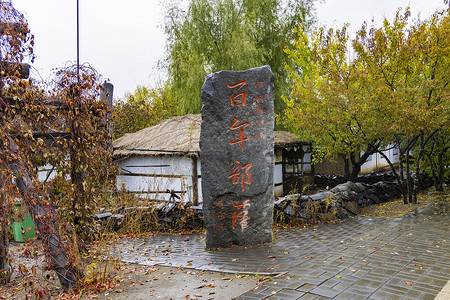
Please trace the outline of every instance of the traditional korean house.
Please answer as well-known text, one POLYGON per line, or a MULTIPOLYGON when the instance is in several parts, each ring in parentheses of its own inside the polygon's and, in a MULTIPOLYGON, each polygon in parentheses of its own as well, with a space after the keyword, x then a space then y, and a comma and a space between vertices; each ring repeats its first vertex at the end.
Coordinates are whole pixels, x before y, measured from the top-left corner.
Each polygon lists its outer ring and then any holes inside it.
MULTIPOLYGON (((126 134, 113 142, 114 158, 120 170, 117 180, 117 187, 122 188, 141 197, 156 201, 169 201, 178 199, 184 201, 190 201, 196 204, 202 202, 201 188, 200 151, 199 142, 201 118, 200 114, 172 117, 155 126, 149 127, 134 133, 126 134)), ((296 140, 295 135, 287 132, 275 131, 275 164, 274 173, 275 197, 283 196, 293 190, 301 188, 302 177, 309 176, 312 172, 310 150, 309 145, 296 140)))

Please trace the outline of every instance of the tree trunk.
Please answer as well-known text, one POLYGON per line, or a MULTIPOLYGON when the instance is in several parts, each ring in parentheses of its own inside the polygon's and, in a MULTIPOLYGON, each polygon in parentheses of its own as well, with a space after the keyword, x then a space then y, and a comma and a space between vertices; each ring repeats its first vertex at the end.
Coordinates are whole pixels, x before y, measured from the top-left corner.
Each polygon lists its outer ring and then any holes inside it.
POLYGON ((416 175, 414 179, 413 186, 413 197, 412 202, 413 204, 417 204, 417 196, 419 192, 420 179, 421 167, 420 163, 424 152, 424 148, 426 144, 424 141, 423 135, 421 135, 420 138, 420 146, 416 161, 416 165, 415 170, 416 175))
POLYGON ((406 154, 406 184, 407 188, 408 202, 406 203, 412 203, 412 197, 413 193, 412 188, 412 181, 410 167, 410 156, 409 149, 407 149, 406 154))
MULTIPOLYGON (((75 286, 77 277, 83 274, 72 265, 74 259, 69 256, 64 246, 58 236, 52 222, 49 218, 49 207, 43 207, 37 190, 33 187, 31 179, 26 169, 16 158, 9 162, 9 166, 15 177, 15 182, 21 193, 23 198, 23 203, 29 212, 41 237, 43 243, 46 249, 45 253, 52 269, 56 272, 63 288, 67 290, 75 286)), ((4 144, 9 147, 12 152, 18 155, 18 148, 9 137, 4 144)))
POLYGON ((419 191, 420 187, 421 162, 422 159, 425 151, 425 148, 430 140, 437 134, 440 132, 440 129, 436 129, 427 136, 423 133, 421 133, 418 137, 420 141, 419 145, 419 149, 416 160, 416 177, 414 178, 413 189, 413 203, 417 203, 417 195, 419 191))
POLYGON ((349 161, 347 156, 343 154, 342 156, 341 154, 342 160, 343 158, 344 166, 345 177, 347 180, 351 180, 348 178, 351 178, 351 174, 349 161))
MULTIPOLYGON (((392 172, 393 172, 399 186, 403 197, 404 196, 407 195, 406 194, 404 186, 401 178, 397 172, 394 166, 390 160, 388 156, 387 157, 382 150, 381 152, 378 148, 377 152, 386 160, 390 167, 392 172)), ((401 165, 401 162, 400 163, 401 165)))
POLYGON ((400 151, 399 166, 400 182, 401 186, 403 201, 404 204, 408 204, 407 193, 406 184, 405 173, 403 165, 403 160, 405 159, 405 155, 402 152, 404 151, 400 151))
POLYGON ((435 184, 436 191, 444 191, 443 187, 444 177, 445 170, 443 162, 443 156, 445 155, 445 151, 448 151, 449 148, 447 147, 439 154, 438 159, 438 169, 435 184))
POLYGON ((12 274, 12 270, 10 267, 8 256, 9 239, 8 230, 8 223, 6 211, 7 211, 7 202, 4 196, 5 195, 1 195, 0 212, 0 284, 3 285, 7 284, 10 280, 12 274))
POLYGON ((344 157, 345 171, 346 175, 346 179, 352 181, 352 182, 356 182, 359 174, 361 170, 361 166, 365 163, 368 157, 376 152, 378 148, 378 146, 373 144, 368 144, 367 148, 363 154, 357 159, 356 158, 357 153, 354 152, 350 153, 350 159, 352 168, 351 172, 347 156, 342 156, 344 157))
POLYGON ((444 157, 447 153, 448 152, 450 147, 445 147, 438 155, 438 161, 436 169, 435 181, 435 185, 436 191, 443 191, 444 175, 445 174, 444 157))

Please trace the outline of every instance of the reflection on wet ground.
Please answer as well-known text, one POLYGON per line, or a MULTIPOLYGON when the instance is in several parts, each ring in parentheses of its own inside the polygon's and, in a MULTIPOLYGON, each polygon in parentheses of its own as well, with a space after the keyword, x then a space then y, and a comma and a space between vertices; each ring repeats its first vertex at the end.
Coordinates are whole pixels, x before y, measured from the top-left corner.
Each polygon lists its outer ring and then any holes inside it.
POLYGON ((204 234, 178 236, 164 235, 124 241, 118 248, 124 261, 147 265, 179 266, 185 268, 247 274, 275 275, 283 273, 282 276, 258 289, 242 295, 241 299, 262 299, 269 296, 274 299, 312 299, 316 297, 347 299, 354 297, 365 299, 380 299, 406 297, 403 299, 433 299, 450 278, 450 231, 449 202, 444 198, 433 203, 408 215, 392 220, 377 218, 355 217, 339 223, 321 224, 304 228, 295 228, 279 230, 274 235, 274 243, 247 247, 241 246, 211 251, 205 250, 204 234))

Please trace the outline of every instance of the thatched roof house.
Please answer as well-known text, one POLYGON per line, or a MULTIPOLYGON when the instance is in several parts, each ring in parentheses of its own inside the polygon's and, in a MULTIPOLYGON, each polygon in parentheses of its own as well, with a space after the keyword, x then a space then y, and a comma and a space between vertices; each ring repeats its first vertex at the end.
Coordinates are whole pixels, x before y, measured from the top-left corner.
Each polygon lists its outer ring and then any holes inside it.
MULTIPOLYGON (((201 191, 199 187, 201 180, 199 159, 201 159, 199 142, 200 138, 201 114, 191 114, 189 115, 173 117, 164 121, 157 125, 143 129, 134 133, 126 134, 113 142, 114 158, 118 163, 121 170, 118 180, 118 186, 124 185, 128 191, 142 195, 152 195, 151 199, 168 200, 169 192, 178 194, 187 201, 197 202, 201 197, 201 191)), ((275 185, 275 194, 279 196, 288 192, 287 181, 292 187, 292 178, 301 173, 309 173, 311 169, 311 163, 307 144, 296 140, 296 136, 290 133, 282 131, 275 131, 275 167, 274 171, 275 185)))
POLYGON ((161 155, 170 153, 187 154, 192 154, 196 155, 200 150, 199 144, 200 134, 201 114, 189 114, 189 115, 173 117, 164 121, 157 125, 143 129, 134 133, 129 133, 117 139, 113 142, 114 154, 114 158, 117 159, 132 155, 147 155, 153 152, 152 155, 161 155))
MULTIPOLYGON (((117 139, 113 142, 114 154, 114 158, 118 159, 132 155, 149 155, 151 151, 153 155, 165 155, 169 153, 185 155, 198 155, 200 149, 199 142, 200 138, 201 114, 189 114, 189 115, 173 117, 164 121, 157 125, 143 129, 134 133, 129 133, 117 139)), ((286 147, 304 144, 298 141, 295 135, 291 133, 283 131, 275 131, 275 147, 286 147)))

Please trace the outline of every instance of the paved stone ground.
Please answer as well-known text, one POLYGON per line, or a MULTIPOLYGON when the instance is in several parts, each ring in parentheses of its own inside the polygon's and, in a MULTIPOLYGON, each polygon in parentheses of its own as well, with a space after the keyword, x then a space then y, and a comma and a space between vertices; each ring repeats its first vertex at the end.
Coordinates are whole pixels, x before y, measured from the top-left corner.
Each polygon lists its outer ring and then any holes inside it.
POLYGON ((322 224, 302 229, 289 229, 277 231, 275 235, 275 243, 248 247, 236 247, 211 251, 204 250, 204 235, 158 236, 142 239, 126 241, 118 247, 124 261, 147 265, 175 266, 204 270, 246 274, 276 275, 271 281, 260 287, 241 295, 238 299, 429 299, 433 299, 450 279, 450 205, 434 203, 421 211, 393 220, 377 219, 358 217, 334 224, 322 224))

